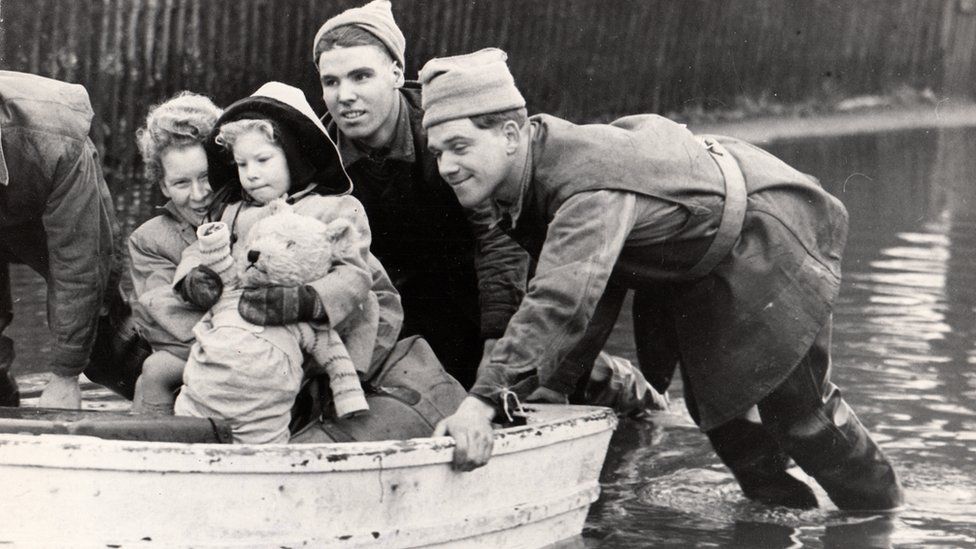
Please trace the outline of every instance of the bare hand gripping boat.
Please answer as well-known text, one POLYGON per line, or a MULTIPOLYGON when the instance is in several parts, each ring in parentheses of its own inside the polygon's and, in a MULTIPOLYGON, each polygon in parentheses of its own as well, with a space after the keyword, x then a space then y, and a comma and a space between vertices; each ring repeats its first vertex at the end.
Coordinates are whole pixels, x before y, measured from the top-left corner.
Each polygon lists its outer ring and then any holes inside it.
MULTIPOLYGON (((0 542, 31 547, 66 546, 323 547, 458 547, 521 548, 540 547, 580 534, 589 506, 599 495, 598 478, 617 419, 609 408, 534 404, 526 409, 527 425, 496 430, 493 457, 486 466, 464 474, 450 468, 454 441, 447 437, 359 443, 251 445, 104 439, 106 431, 114 438, 139 438, 140 426, 120 413, 112 417, 90 412, 61 412, 75 415, 59 421, 54 410, 0 414, 0 481, 5 495, 0 500, 0 542)), ((206 423, 178 427, 188 440, 221 438, 220 425, 206 423)))

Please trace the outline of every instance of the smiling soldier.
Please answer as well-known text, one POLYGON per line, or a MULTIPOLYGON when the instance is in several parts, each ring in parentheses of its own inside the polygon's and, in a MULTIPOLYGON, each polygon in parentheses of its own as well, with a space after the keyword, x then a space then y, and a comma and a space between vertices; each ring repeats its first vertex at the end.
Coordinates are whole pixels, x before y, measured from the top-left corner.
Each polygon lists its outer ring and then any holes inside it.
POLYGON ((363 203, 372 230, 372 251, 383 264, 401 296, 405 319, 401 337, 418 334, 427 340, 447 370, 467 388, 473 383, 484 349, 500 336, 524 292, 528 256, 494 225, 488 210, 465 210, 438 173, 435 159, 427 152, 419 85, 404 80, 405 37, 395 23, 389 1, 377 0, 362 7, 350 9, 324 22, 313 41, 313 59, 317 68, 328 113, 324 121, 338 148, 347 171, 354 184, 353 195, 363 203))
POLYGON ((621 287, 634 289, 634 326, 641 366, 651 372, 680 364, 689 411, 749 497, 767 503, 809 508, 818 504, 811 488, 785 472, 790 458, 821 484, 839 509, 886 510, 900 506, 903 495, 893 468, 830 380, 831 309, 839 288, 841 256, 848 230, 845 206, 822 189, 817 181, 747 143, 726 137, 697 138, 682 126, 655 115, 628 116, 608 124, 578 125, 545 114, 526 119, 525 102, 512 79, 502 50, 486 49, 472 54, 432 60, 420 72, 430 149, 437 155, 440 172, 466 208, 490 203, 502 215, 502 227, 539 262, 528 292, 460 409, 434 431, 456 438, 455 465, 464 470, 486 463, 492 447, 491 421, 512 392, 519 397, 569 393, 580 374, 560 361, 597 322, 613 322, 622 304, 621 287), (745 414, 757 404, 762 424, 747 420, 745 414))

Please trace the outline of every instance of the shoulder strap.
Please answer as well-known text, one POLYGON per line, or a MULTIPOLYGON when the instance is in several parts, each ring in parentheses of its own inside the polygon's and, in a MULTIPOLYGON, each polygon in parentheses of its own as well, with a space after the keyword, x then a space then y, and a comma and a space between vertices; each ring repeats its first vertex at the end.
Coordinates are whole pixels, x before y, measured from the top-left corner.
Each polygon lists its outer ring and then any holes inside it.
POLYGON ((746 190, 744 177, 736 161, 726 149, 713 136, 701 136, 704 145, 717 164, 725 180, 725 197, 722 215, 719 227, 710 245, 700 260, 686 274, 692 278, 699 278, 708 274, 728 255, 739 236, 743 225, 747 200, 746 190))

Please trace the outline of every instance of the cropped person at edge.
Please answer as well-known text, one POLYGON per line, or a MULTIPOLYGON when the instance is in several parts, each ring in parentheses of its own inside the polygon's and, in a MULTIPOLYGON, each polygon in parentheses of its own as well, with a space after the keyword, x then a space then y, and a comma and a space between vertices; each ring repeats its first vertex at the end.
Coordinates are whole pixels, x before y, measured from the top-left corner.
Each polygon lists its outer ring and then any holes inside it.
MULTIPOLYGON (((94 112, 84 87, 24 73, 0 71, 0 246, 0 334, 13 318, 8 267, 9 262, 25 263, 47 281, 47 319, 55 340, 50 364, 53 375, 41 393, 40 406, 79 409, 81 401, 78 377, 88 364, 101 317, 106 316, 110 298, 116 296, 120 271, 118 239, 120 234, 112 200, 101 171, 96 149, 89 136, 94 112)), ((0 405, 19 406, 18 387, 9 372, 14 356, 12 339, 0 335, 0 405)))

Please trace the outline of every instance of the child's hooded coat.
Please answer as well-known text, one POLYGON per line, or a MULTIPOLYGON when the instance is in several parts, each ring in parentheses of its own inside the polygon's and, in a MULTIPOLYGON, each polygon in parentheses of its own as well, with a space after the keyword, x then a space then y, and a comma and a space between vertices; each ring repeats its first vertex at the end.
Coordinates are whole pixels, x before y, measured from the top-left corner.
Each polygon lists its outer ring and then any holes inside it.
MULTIPOLYGON (((382 266, 370 251, 371 232, 363 207, 351 194, 352 185, 342 166, 338 151, 299 89, 271 81, 249 97, 238 101, 227 108, 204 145, 208 155, 210 184, 216 196, 214 219, 227 223, 233 232, 232 242, 243 241, 253 224, 264 215, 265 208, 250 199, 242 188, 232 154, 215 142, 222 125, 235 120, 261 118, 273 121, 283 134, 280 144, 285 151, 293 177, 287 200, 298 214, 314 217, 327 224, 344 217, 362 234, 356 253, 346 261, 337 264, 328 275, 309 284, 315 289, 331 323, 339 324, 361 305, 369 291, 374 291, 380 304, 379 327, 372 363, 373 370, 382 363, 398 338, 403 317, 399 296, 382 266)), ((190 269, 200 264, 198 246, 192 246, 185 252, 174 278, 174 285, 184 278, 190 269)))

